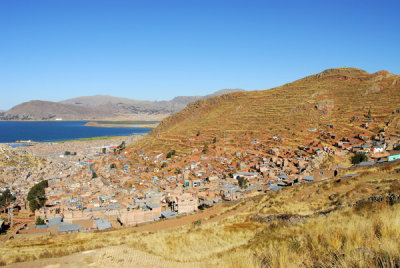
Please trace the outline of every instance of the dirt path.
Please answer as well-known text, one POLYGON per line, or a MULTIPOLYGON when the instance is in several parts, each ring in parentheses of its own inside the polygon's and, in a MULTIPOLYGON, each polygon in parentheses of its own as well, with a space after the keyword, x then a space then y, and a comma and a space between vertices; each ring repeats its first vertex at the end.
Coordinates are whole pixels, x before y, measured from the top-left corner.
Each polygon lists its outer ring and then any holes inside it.
POLYGON ((6 266, 13 268, 23 268, 28 267, 35 268, 39 268, 80 267, 103 267, 107 268, 112 267, 165 267, 170 268, 179 267, 195 267, 200 265, 197 263, 182 263, 164 260, 163 258, 138 250, 133 249, 125 245, 114 246, 93 250, 81 252, 66 256, 57 258, 45 259, 37 260, 32 262, 16 263, 6 266))

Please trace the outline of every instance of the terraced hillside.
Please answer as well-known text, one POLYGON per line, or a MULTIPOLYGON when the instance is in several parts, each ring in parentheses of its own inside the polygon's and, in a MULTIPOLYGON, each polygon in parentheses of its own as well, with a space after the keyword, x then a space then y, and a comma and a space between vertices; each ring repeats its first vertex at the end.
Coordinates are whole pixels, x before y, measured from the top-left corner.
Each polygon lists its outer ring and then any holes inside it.
POLYGON ((345 136, 360 132, 371 132, 375 133, 387 126, 388 122, 396 122, 392 127, 385 130, 400 134, 396 124, 398 115, 395 111, 400 108, 400 76, 385 71, 381 71, 371 74, 363 70, 352 68, 327 69, 322 72, 273 89, 259 91, 237 92, 191 103, 182 111, 163 120, 160 125, 147 136, 134 145, 159 152, 173 149, 185 152, 209 142, 215 137, 220 141, 233 145, 241 143, 237 138, 264 139, 275 135, 283 138, 289 144, 303 144, 312 134, 309 129, 323 129, 328 124, 333 124, 335 134, 345 136), (361 123, 373 120, 368 131, 361 128, 361 123))

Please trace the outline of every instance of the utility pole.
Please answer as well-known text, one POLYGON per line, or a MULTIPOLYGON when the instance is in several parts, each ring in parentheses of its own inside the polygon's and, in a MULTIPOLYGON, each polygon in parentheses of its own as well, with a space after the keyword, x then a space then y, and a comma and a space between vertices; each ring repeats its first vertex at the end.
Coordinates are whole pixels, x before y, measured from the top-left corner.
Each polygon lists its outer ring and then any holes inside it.
MULTIPOLYGON (((13 227, 13 208, 10 208, 9 206, 8 211, 8 221, 11 227, 13 227)), ((11 203, 10 205, 12 205, 11 203)))

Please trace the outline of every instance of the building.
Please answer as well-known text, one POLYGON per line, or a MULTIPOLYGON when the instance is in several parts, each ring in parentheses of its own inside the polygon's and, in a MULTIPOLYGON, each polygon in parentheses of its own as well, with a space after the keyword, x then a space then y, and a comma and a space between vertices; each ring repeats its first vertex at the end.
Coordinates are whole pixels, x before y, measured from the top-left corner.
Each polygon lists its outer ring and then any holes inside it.
POLYGON ((388 157, 388 161, 392 161, 400 159, 400 151, 392 151, 388 157))

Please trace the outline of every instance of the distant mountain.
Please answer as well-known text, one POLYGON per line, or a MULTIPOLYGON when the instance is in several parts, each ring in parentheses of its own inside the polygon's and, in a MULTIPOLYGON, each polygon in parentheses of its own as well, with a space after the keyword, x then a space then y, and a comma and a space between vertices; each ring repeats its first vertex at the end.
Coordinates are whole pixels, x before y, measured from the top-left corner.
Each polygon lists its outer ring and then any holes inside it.
POLYGON ((242 90, 238 89, 224 89, 209 95, 203 96, 179 96, 169 101, 147 101, 103 95, 86 96, 69 99, 59 102, 55 102, 36 100, 31 101, 20 104, 0 114, 0 120, 54 120, 58 119, 69 120, 160 120, 170 115, 177 113, 183 109, 191 102, 242 90))

